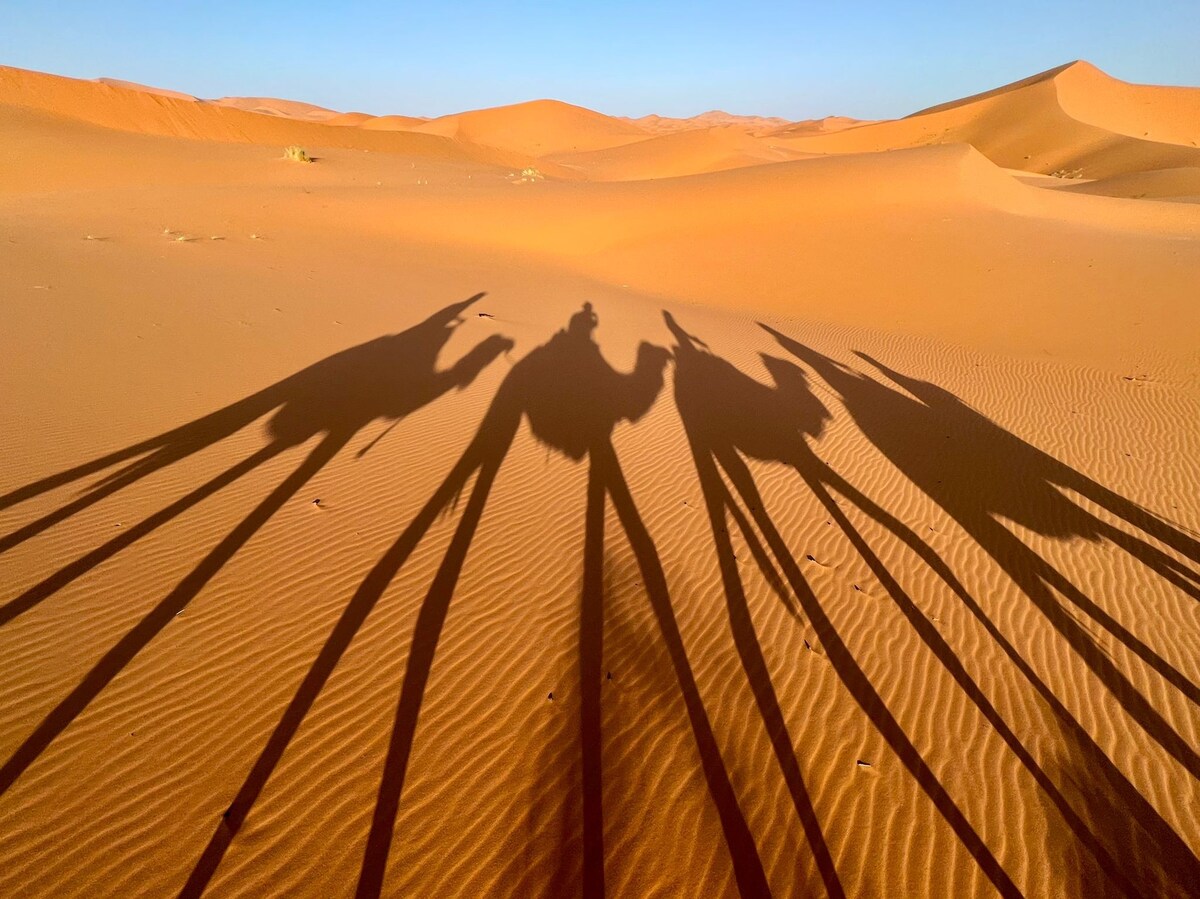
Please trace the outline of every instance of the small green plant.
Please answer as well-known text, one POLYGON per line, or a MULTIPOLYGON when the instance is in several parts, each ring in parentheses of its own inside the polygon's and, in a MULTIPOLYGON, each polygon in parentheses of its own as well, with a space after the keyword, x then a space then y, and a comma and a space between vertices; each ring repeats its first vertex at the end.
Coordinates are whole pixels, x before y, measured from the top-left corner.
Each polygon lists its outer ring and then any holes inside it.
POLYGON ((310 163, 314 161, 307 153, 305 149, 297 145, 293 145, 284 148, 284 157, 289 160, 304 163, 310 163))

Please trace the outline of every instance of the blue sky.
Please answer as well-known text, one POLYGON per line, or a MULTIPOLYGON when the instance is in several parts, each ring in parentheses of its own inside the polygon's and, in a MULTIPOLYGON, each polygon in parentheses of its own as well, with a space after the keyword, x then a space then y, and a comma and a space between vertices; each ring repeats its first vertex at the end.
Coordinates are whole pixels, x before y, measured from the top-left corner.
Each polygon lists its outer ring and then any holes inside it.
POLYGON ((470 2, 247 2, 164 0, 154 2, 0 1, 0 63, 86 78, 110 76, 181 90, 201 96, 263 95, 305 100, 341 110, 432 115, 549 96, 619 115, 690 115, 712 108, 801 119, 839 113, 864 118, 890 117, 994 87, 1080 57, 1128 81, 1200 85, 1200 0, 1009 0, 999 3, 868 0, 861 2, 705 2, 607 0, 603 3, 470 2))

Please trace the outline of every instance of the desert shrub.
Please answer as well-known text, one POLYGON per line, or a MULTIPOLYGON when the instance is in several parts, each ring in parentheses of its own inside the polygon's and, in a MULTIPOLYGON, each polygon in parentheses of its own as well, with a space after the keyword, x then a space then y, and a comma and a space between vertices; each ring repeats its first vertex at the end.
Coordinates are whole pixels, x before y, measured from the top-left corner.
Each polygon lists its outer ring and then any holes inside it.
POLYGON ((529 183, 544 180, 544 176, 536 167, 525 167, 519 174, 514 174, 510 175, 510 179, 516 183, 529 183))

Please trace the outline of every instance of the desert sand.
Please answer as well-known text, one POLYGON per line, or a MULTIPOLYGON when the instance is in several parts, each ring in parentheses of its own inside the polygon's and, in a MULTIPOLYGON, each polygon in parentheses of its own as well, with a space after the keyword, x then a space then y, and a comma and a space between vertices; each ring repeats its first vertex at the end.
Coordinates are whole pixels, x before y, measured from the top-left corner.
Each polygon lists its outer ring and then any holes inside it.
POLYGON ((1200 89, 1129 85, 1080 62, 894 121, 782 121, 719 114, 630 121, 550 100, 431 118, 336 111, 275 98, 223 98, 0 68, 0 334, 0 896, 176 896, 1195 896, 1200 871, 1200 89), (285 160, 285 146, 302 145, 315 163, 285 160))

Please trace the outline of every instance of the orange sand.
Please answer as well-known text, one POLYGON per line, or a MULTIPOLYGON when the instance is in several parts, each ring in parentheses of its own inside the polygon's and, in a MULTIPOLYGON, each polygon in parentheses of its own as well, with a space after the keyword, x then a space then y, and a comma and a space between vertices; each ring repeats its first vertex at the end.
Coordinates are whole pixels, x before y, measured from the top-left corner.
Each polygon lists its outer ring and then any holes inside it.
POLYGON ((893 122, 788 123, 724 116, 631 122, 550 100, 442 117, 367 116, 267 98, 202 99, 121 82, 88 82, 0 67, 0 330, 8 339, 0 364, 0 896, 171 896, 1192 896, 1200 879, 1200 339, 1200 90, 1127 85, 1081 63, 893 122), (288 144, 304 145, 315 164, 283 160, 288 144))

